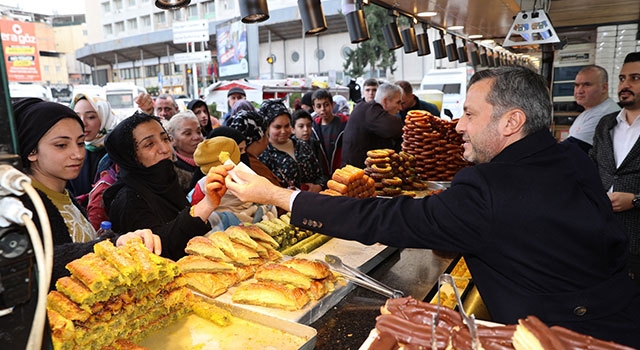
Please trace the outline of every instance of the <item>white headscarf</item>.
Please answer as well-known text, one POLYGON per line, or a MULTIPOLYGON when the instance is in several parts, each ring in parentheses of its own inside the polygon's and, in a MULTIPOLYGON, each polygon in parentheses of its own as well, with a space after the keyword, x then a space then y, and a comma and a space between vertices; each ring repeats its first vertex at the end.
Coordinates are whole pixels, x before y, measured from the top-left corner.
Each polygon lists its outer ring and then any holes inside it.
POLYGON ((74 108, 77 102, 82 99, 86 99, 96 112, 101 122, 99 132, 93 140, 89 141, 85 141, 85 147, 89 150, 96 148, 100 148, 104 146, 104 138, 108 132, 112 130, 117 124, 118 120, 108 101, 102 97, 85 93, 80 93, 74 96, 73 102, 71 107, 74 108))

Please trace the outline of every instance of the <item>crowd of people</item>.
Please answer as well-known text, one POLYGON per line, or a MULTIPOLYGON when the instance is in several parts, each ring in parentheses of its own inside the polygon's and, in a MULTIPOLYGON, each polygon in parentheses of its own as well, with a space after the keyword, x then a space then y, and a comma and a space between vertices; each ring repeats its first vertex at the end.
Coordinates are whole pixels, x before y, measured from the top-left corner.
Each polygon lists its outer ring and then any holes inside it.
POLYGON ((53 281, 66 274, 64 264, 90 251, 94 243, 107 238, 119 244, 133 237, 141 237, 149 249, 171 259, 181 258, 188 239, 243 222, 258 222, 268 213, 291 211, 293 224, 343 238, 402 247, 422 247, 463 253, 489 311, 496 321, 510 323, 527 314, 537 314, 545 321, 628 344, 639 345, 623 334, 638 331, 638 324, 611 330, 615 322, 640 322, 640 295, 628 279, 640 277, 640 214, 640 153, 638 120, 640 85, 640 53, 629 54, 620 74, 619 111, 607 95, 607 73, 595 65, 583 69, 576 80, 577 101, 587 109, 577 120, 569 140, 558 144, 549 132, 551 120, 548 92, 540 76, 524 67, 503 67, 479 72, 471 79, 464 115, 460 117, 456 130, 464 136, 464 157, 478 165, 458 172, 450 188, 434 199, 415 200, 408 198, 363 200, 318 196, 335 170, 347 164, 363 168, 367 151, 382 148, 399 149, 406 112, 419 108, 439 116, 437 107, 416 97, 409 82, 383 83, 371 78, 363 83, 362 100, 350 101, 321 88, 304 94, 291 110, 283 100, 264 100, 259 106, 247 100, 245 91, 238 87, 228 90, 227 113, 218 121, 203 100, 195 99, 181 112, 171 94, 161 94, 154 102, 148 94, 136 98, 140 111, 117 123, 107 101, 85 93, 74 97, 71 108, 33 98, 14 103, 23 166, 47 206, 56 245, 53 281), (223 164, 217 155, 226 152, 234 164, 244 164, 257 175, 240 173, 246 184, 236 183, 227 176, 233 166, 223 164), (629 292, 615 292, 621 307, 600 304, 602 286, 617 286, 629 292), (549 311, 563 304, 589 308, 593 313, 587 322, 573 311, 549 311), (111 221, 114 233, 98 236, 97 229, 103 220, 111 221), (347 213, 354 218, 367 217, 371 220, 337 220, 347 213))

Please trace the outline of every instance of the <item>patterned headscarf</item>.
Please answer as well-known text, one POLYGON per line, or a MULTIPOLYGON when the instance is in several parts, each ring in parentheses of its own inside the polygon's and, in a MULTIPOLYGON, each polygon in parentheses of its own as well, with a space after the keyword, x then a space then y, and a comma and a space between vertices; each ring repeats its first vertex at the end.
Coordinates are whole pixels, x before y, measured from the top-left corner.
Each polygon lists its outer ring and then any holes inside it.
POLYGON ((95 95, 84 93, 75 94, 71 108, 75 108, 75 106, 79 101, 83 99, 88 101, 97 114, 101 122, 99 131, 95 138, 91 141, 85 140, 85 148, 91 152, 104 146, 104 139, 108 132, 112 130, 118 123, 117 117, 112 110, 108 101, 102 97, 95 95))
POLYGON ((281 99, 271 99, 269 100, 264 100, 260 108, 260 112, 264 115, 267 127, 272 123, 275 118, 281 115, 288 115, 290 123, 291 121, 291 114, 289 110, 282 101, 281 99))
POLYGON ((239 131, 244 135, 247 147, 252 143, 263 138, 266 128, 265 119, 260 112, 256 111, 252 112, 243 110, 229 117, 228 126, 239 131))

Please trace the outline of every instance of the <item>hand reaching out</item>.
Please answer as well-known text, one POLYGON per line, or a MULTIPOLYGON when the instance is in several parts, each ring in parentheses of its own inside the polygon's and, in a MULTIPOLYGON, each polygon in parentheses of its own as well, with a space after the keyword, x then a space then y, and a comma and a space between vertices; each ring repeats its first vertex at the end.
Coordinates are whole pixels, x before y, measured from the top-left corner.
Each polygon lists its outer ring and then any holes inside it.
POLYGON ((124 245, 128 241, 134 238, 138 237, 142 239, 144 243, 148 250, 158 255, 160 255, 162 251, 162 246, 160 237, 154 234, 151 230, 147 229, 141 229, 119 236, 116 242, 116 246, 120 246, 124 245))

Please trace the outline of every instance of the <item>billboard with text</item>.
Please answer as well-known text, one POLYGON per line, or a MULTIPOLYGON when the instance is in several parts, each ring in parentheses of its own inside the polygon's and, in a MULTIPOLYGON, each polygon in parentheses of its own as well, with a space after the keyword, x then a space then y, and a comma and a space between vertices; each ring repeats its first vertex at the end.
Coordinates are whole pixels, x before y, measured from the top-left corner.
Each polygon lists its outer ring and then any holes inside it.
POLYGON ((246 24, 239 21, 222 23, 216 27, 216 34, 218 58, 219 76, 220 79, 240 78, 249 76, 249 67, 247 53, 247 31, 246 24))
POLYGON ((34 24, 29 22, 22 22, 4 19, 0 19, 0 29, 8 80, 14 82, 33 82, 42 80, 40 71, 39 54, 34 24))

